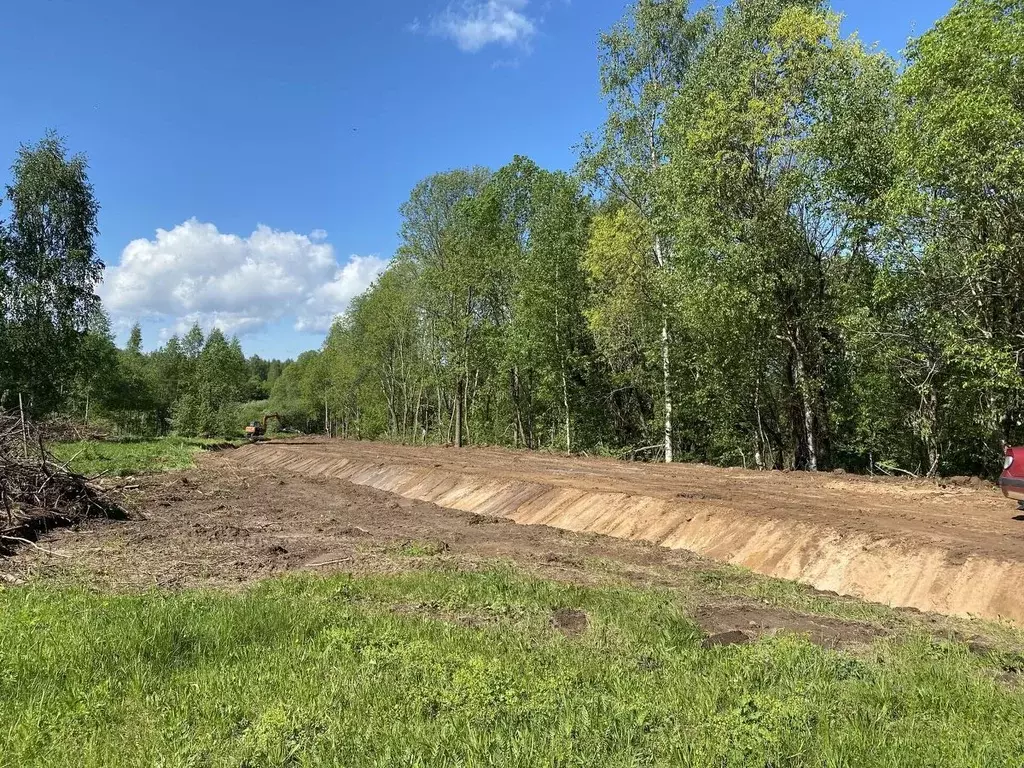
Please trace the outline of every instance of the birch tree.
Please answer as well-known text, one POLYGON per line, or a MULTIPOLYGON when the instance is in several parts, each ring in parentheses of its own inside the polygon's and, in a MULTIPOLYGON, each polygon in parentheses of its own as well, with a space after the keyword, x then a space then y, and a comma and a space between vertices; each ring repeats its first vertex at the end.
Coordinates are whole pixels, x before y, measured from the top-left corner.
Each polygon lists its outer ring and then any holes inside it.
MULTIPOLYGON (((600 70, 601 90, 608 108, 605 123, 598 136, 584 139, 579 170, 584 178, 609 198, 630 206, 650 230, 650 241, 644 244, 650 270, 665 270, 672 260, 672 243, 662 222, 665 216, 671 216, 658 197, 656 175, 668 159, 662 131, 669 103, 685 82, 713 20, 708 10, 691 16, 687 0, 638 0, 628 11, 625 19, 600 38, 600 70)), ((663 302, 660 327, 664 460, 673 461, 673 395, 670 309, 663 302)))
POLYGON ((83 339, 91 318, 100 305, 94 289, 105 267, 96 252, 98 206, 87 173, 87 161, 84 155, 69 155, 63 138, 51 133, 35 145, 22 145, 12 168, 12 181, 5 191, 11 209, 6 227, 0 230, 0 313, 2 317, 0 347, 0 406, 17 392, 24 392, 28 408, 41 414, 58 407, 69 393, 77 371, 83 363, 83 339))

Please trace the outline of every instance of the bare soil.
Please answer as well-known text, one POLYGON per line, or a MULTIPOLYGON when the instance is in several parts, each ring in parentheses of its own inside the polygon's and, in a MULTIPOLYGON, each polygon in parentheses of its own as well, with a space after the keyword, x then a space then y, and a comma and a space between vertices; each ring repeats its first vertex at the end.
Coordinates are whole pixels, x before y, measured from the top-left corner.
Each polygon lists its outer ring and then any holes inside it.
POLYGON ((432 446, 411 446, 317 439, 256 446, 256 450, 300 453, 311 459, 307 473, 318 471, 341 459, 375 462, 399 462, 404 466, 430 467, 441 471, 567 487, 590 492, 640 495, 687 503, 696 511, 702 507, 723 508, 761 518, 825 525, 842 535, 860 534, 940 547, 954 557, 984 557, 1024 561, 1024 521, 1013 502, 1004 499, 994 484, 975 478, 952 478, 939 482, 900 477, 869 477, 839 473, 759 472, 689 464, 643 464, 591 457, 576 457, 492 448, 465 448, 458 450, 432 446))
MULTIPOLYGON (((752 639, 786 630, 807 635, 814 642, 833 647, 858 646, 889 633, 891 626, 819 616, 702 586, 722 581, 707 577, 718 565, 685 551, 542 526, 518 525, 508 520, 452 510, 329 477, 308 478, 292 472, 245 466, 228 451, 204 456, 198 469, 138 478, 138 488, 129 499, 133 517, 126 521, 89 520, 76 529, 50 531, 32 548, 23 548, 16 557, 0 560, 0 572, 9 583, 40 580, 91 584, 98 588, 127 591, 151 588, 238 588, 253 581, 290 572, 388 573, 439 567, 468 570, 494 567, 498 560, 541 577, 590 584, 626 583, 671 589, 709 635, 740 631, 752 639)), ((567 608, 553 611, 551 625, 570 636, 586 630, 587 614, 567 608)), ((956 632, 941 619, 908 613, 899 620, 932 631, 956 632)), ((835 595, 835 602, 855 602, 835 595)))
POLYGON ((652 543, 698 553, 713 560, 884 604, 961 616, 975 616, 1024 625, 1024 527, 1013 503, 1004 500, 993 485, 968 479, 939 483, 907 479, 857 477, 841 474, 767 473, 693 465, 654 465, 496 449, 454 449, 318 439, 248 446, 232 453, 236 464, 292 471, 301 476, 341 479, 457 510, 507 518, 524 525, 542 525, 652 543))

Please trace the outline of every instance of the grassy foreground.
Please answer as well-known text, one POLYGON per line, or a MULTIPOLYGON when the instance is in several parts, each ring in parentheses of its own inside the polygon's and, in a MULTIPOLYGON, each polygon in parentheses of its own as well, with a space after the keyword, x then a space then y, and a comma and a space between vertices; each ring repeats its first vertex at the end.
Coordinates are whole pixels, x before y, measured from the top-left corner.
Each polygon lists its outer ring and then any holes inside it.
POLYGON ((501 570, 474 574, 433 571, 375 577, 295 577, 265 582, 239 595, 193 592, 111 596, 75 589, 39 586, 0 590, 0 766, 642 766, 1019 766, 1024 758, 1024 697, 994 678, 1007 659, 974 656, 964 646, 923 637, 878 642, 859 657, 823 649, 795 637, 779 637, 744 646, 703 649, 699 632, 667 592, 619 588, 588 588, 529 579, 501 570), (569 638, 549 624, 553 609, 582 609, 590 619, 585 632, 569 638))
POLYGON ((210 445, 225 441, 175 437, 104 441, 78 441, 57 443, 49 447, 57 459, 70 462, 71 470, 90 476, 102 473, 117 476, 191 468, 195 463, 195 455, 210 445))

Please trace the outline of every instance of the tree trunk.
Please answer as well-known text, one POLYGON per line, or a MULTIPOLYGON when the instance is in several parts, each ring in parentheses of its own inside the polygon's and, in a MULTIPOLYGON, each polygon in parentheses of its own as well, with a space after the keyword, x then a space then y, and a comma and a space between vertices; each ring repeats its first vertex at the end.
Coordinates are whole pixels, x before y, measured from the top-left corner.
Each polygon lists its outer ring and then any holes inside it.
POLYGON ((454 440, 456 447, 463 448, 463 427, 465 399, 465 382, 460 378, 457 383, 455 402, 455 415, 454 424, 455 438, 454 440))
POLYGON ((473 303, 474 289, 470 288, 467 295, 462 344, 462 357, 463 371, 462 378, 457 382, 456 399, 456 429, 455 443, 457 447, 462 447, 465 439, 465 432, 464 427, 466 415, 466 391, 468 387, 469 371, 470 325, 473 303))
POLYGON ((469 429, 471 421, 470 417, 475 412, 476 396, 479 391, 479 378, 480 368, 475 368, 473 375, 472 387, 470 384, 470 378, 468 368, 467 368, 464 388, 463 391, 463 413, 465 422, 463 429, 464 442, 468 444, 472 442, 473 437, 469 429))
POLYGON ((416 403, 413 418, 413 441, 415 442, 419 437, 419 422, 421 405, 423 393, 422 382, 418 389, 416 403))
POLYGON ((803 424, 806 436, 807 454, 807 469, 813 472, 818 470, 818 460, 814 422, 814 415, 811 394, 804 367, 803 357, 794 341, 794 371, 801 397, 803 413, 803 424))
POLYGON ((382 379, 381 384, 383 393, 387 404, 389 417, 389 431, 392 438, 398 439, 398 426, 397 407, 395 403, 395 388, 393 385, 389 388, 382 379))
POLYGON ((664 441, 665 463, 672 463, 673 457, 672 435, 673 431, 672 418, 672 398, 669 341, 667 313, 663 316, 662 337, 662 359, 664 390, 664 441))
POLYGON ((521 386, 518 366, 517 365, 512 368, 512 399, 514 404, 515 414, 515 427, 520 443, 526 448, 532 447, 527 439, 524 427, 520 400, 521 394, 521 386))
MULTIPOLYGON (((436 383, 435 388, 437 399, 437 405, 438 427, 443 426, 444 424, 442 414, 447 410, 444 406, 441 387, 440 383, 436 383)), ((451 416, 450 418, 446 432, 444 435, 444 442, 447 443, 449 441, 451 432, 451 416)), ((439 378, 434 381, 440 382, 439 378)))
POLYGON ((566 454, 571 454, 571 418, 568 395, 567 381, 564 364, 564 361, 561 373, 563 401, 565 416, 565 422, 564 426, 565 430, 566 450, 566 454))
POLYGON ((941 452, 937 427, 938 419, 938 399, 935 387, 931 385, 928 389, 927 395, 924 399, 924 410, 928 426, 926 432, 926 445, 929 465, 927 476, 934 477, 938 475, 941 461, 941 452))
POLYGON ((449 413, 449 419, 445 434, 445 439, 444 441, 446 445, 451 443, 453 438, 453 431, 458 407, 457 403, 458 399, 457 397, 452 399, 452 407, 449 413))
POLYGON ((764 453, 766 445, 760 400, 760 383, 759 381, 755 391, 755 409, 757 425, 757 433, 755 437, 755 453, 754 457, 756 468, 760 471, 765 469, 764 453))
MULTIPOLYGON (((791 379, 791 385, 797 393, 799 405, 794 404, 794 412, 791 412, 794 429, 798 433, 801 425, 805 437, 804 444, 806 451, 806 469, 813 472, 818 470, 819 462, 813 398, 810 385, 806 375, 803 355, 800 348, 800 335, 798 329, 785 336, 778 335, 776 339, 786 342, 790 347, 792 353, 789 368, 791 379)), ((800 440, 795 440, 794 468, 800 468, 800 440)))
MULTIPOLYGON (((663 318, 661 338, 662 363, 664 398, 664 446, 665 462, 671 464, 673 460, 672 430, 672 389, 670 360, 668 316, 667 307, 663 301, 662 306, 663 318)), ((654 239, 654 246, 656 261, 659 268, 663 268, 665 264, 665 258, 660 237, 656 235, 654 239)))
MULTIPOLYGON (((560 359, 560 372, 562 388, 564 415, 564 425, 567 456, 571 454, 571 421, 568 396, 565 356, 561 348, 561 338, 559 305, 556 297, 555 308, 555 347, 560 359)), ((559 269, 556 261, 555 270, 556 287, 559 283, 559 269)))

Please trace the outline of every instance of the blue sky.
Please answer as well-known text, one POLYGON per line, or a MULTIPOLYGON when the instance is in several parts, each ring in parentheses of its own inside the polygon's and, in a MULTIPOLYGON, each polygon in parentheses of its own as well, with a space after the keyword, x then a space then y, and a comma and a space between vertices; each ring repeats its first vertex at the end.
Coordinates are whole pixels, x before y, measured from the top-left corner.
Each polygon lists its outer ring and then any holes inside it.
MULTIPOLYGON (((416 181, 436 171, 476 164, 498 167, 518 152, 549 168, 571 168, 579 135, 600 125, 603 113, 597 87, 597 35, 623 15, 625 0, 303 0, 177 0, 168 3, 127 0, 4 0, 0 26, 0 180, 20 143, 35 140, 51 127, 67 137, 71 149, 87 153, 101 207, 99 248, 109 273, 101 293, 119 330, 140 319, 147 349, 196 319, 239 334, 247 353, 284 357, 319 346, 330 317, 370 281, 397 246, 398 208, 416 181)), ((836 0, 833 7, 845 16, 844 29, 897 54, 910 34, 923 32, 952 6, 952 0, 836 0)))

